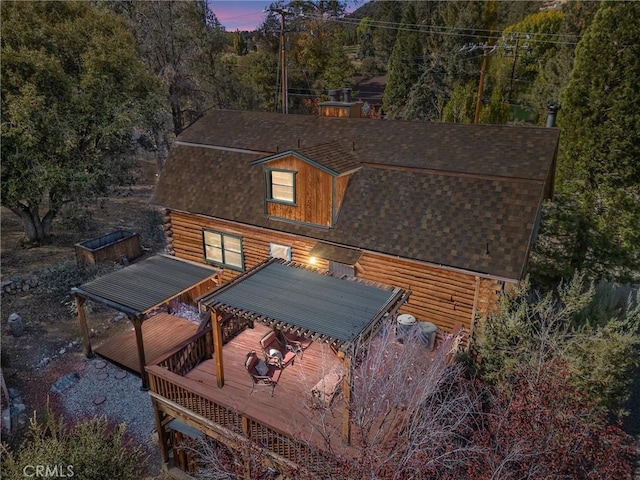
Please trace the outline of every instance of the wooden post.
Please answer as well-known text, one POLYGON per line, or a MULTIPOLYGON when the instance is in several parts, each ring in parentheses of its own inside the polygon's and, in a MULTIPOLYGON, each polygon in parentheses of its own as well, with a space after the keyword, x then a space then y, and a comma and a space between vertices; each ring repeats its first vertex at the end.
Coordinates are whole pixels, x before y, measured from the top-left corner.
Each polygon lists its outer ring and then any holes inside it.
POLYGON ((223 355, 222 349, 223 345, 222 336, 222 330, 221 325, 222 315, 218 314, 214 309, 212 316, 213 343, 214 351, 214 355, 216 363, 217 386, 222 389, 224 385, 224 378, 223 355))
POLYGON ((93 353, 91 345, 89 330, 87 322, 85 308, 84 309, 85 298, 80 295, 76 293, 75 298, 76 303, 77 313, 80 323, 81 331, 83 339, 83 352, 86 357, 89 358, 93 357, 93 353))
POLYGON ((160 410, 158 405, 158 401, 152 397, 152 405, 158 437, 159 446, 162 459, 165 468, 168 464, 169 460, 168 439, 167 433, 164 428, 162 421, 165 415, 160 410))
POLYGON ((137 348, 138 352, 139 365, 139 369, 141 376, 142 380, 142 384, 140 388, 143 391, 149 391, 149 385, 148 376, 145 368, 146 364, 142 331, 142 318, 139 316, 130 316, 131 321, 133 322, 135 331, 137 348))
POLYGON ((351 403, 351 390, 352 368, 351 355, 346 355, 343 364, 345 368, 345 376, 343 380, 343 416, 342 435, 343 443, 346 445, 350 445, 351 441, 350 409, 351 403))

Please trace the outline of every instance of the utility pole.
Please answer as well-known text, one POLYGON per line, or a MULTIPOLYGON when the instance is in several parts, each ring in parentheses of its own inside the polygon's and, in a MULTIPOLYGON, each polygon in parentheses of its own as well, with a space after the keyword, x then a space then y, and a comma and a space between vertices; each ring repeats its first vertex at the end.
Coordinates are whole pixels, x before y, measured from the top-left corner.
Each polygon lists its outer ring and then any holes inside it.
POLYGON ((288 88, 286 48, 286 26, 285 21, 286 15, 292 14, 288 8, 269 8, 268 11, 279 14, 280 16, 280 47, 281 75, 282 80, 281 85, 282 113, 287 114, 288 112, 288 88))
POLYGON ((486 70, 487 62, 487 49, 483 47, 483 57, 479 82, 477 95, 477 99, 474 118, 474 122, 476 125, 479 121, 484 83, 484 79, 486 70))
POLYGON ((484 80, 487 67, 487 62, 488 54, 493 54, 498 49, 498 45, 493 45, 489 43, 485 43, 481 44, 465 44, 458 52, 468 51, 470 52, 479 49, 483 49, 483 57, 479 82, 478 87, 477 98, 474 119, 474 123, 478 124, 479 120, 482 101, 482 97, 484 85, 484 80))

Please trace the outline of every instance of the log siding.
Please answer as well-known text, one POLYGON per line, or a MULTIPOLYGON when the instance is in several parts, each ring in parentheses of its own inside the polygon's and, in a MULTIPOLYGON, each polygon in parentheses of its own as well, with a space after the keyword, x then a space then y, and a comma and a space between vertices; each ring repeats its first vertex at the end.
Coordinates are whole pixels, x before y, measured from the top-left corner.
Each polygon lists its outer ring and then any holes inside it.
MULTIPOLYGON (((412 294, 409 300, 401 309, 401 313, 410 313, 420 320, 435 323, 442 332, 452 332, 461 326, 468 332, 472 331, 475 315, 483 315, 496 308, 498 295, 505 287, 506 281, 416 261, 365 250, 356 267, 357 277, 410 290, 412 294)), ((270 243, 291 246, 292 261, 309 264, 311 259, 310 252, 317 240, 295 235, 236 223, 224 220, 172 211, 165 218, 170 252, 183 259, 204 263, 204 255, 201 232, 204 228, 242 237, 245 271, 270 257, 270 243)), ((241 273, 225 268, 220 277, 220 283, 226 283, 241 273)), ((323 269, 328 269, 328 261, 318 258, 315 265, 323 269)))

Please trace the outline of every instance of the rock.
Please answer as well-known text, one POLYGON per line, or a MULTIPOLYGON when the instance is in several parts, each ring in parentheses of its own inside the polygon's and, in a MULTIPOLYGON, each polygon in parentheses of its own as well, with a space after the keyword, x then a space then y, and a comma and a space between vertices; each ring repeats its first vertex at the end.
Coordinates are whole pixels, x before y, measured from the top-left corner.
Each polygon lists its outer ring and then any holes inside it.
POLYGON ((20 315, 14 312, 15 313, 10 314, 8 318, 8 322, 12 333, 15 337, 21 337, 24 333, 24 326, 20 315))
POLYGON ((26 408, 25 404, 21 401, 14 404, 13 408, 15 408, 19 414, 25 411, 26 409, 26 408))
POLYGON ((106 397, 104 396, 99 396, 94 399, 94 403, 95 405, 99 405, 103 403, 106 399, 106 397))
POLYGON ((80 380, 80 375, 76 372, 65 375, 59 379, 51 386, 50 391, 56 393, 61 393, 76 383, 80 380))
POLYGON ((61 348, 59 351, 59 355, 64 355, 62 354, 66 353, 66 349, 65 348, 61 348))
POLYGON ((12 399, 18 398, 19 397, 19 393, 17 389, 10 387, 8 390, 9 397, 12 399))
POLYGON ((37 368, 41 368, 47 365, 51 360, 51 358, 49 357, 45 357, 38 363, 37 368))
POLYGON ((12 431, 11 430, 12 422, 11 416, 12 417, 10 408, 6 408, 2 410, 2 430, 8 432, 12 431))

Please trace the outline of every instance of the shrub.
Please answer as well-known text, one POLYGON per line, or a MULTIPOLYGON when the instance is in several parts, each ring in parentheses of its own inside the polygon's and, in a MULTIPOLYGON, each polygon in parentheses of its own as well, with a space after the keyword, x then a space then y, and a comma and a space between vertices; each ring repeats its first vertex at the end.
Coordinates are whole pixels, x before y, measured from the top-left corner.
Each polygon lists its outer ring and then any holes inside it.
POLYGON ((48 409, 41 420, 36 415, 31 419, 27 439, 17 451, 11 451, 6 445, 2 446, 3 463, 0 471, 3 479, 22 479, 28 476, 37 476, 36 468, 41 467, 45 476, 72 477, 79 480, 109 480, 117 478, 123 480, 137 480, 142 477, 146 464, 146 458, 140 449, 130 444, 125 438, 125 424, 112 426, 105 418, 93 418, 81 421, 72 427, 65 425, 63 419, 48 409))
POLYGON ((541 295, 531 289, 527 281, 517 291, 501 298, 498 312, 481 321, 475 333, 474 345, 477 355, 471 362, 483 379, 499 389, 508 388, 508 378, 517 370, 526 366, 538 368, 551 361, 565 361, 571 374, 570 381, 577 391, 586 392, 590 401, 618 416, 626 414, 623 408, 629 396, 631 378, 640 361, 635 353, 640 343, 640 312, 637 296, 613 302, 608 292, 613 286, 600 285, 598 289, 586 285, 582 275, 576 275, 571 281, 560 285, 557 291, 541 295))

